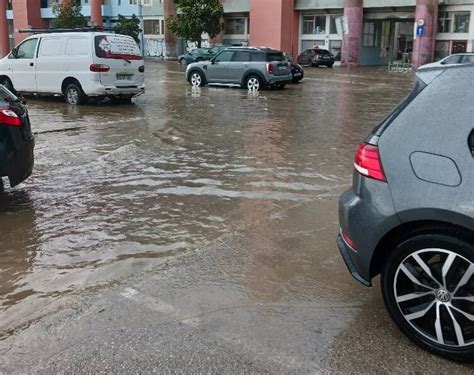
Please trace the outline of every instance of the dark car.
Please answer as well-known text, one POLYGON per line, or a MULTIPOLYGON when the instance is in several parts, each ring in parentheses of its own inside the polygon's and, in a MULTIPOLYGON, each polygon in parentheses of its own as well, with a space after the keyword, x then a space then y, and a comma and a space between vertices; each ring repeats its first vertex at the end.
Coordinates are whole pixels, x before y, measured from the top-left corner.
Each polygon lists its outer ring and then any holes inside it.
POLYGON ((304 77, 304 71, 302 67, 298 64, 294 62, 292 57, 289 53, 284 53, 284 55, 286 59, 290 64, 291 65, 292 83, 297 83, 303 79, 304 77))
POLYGON ((229 47, 224 45, 222 46, 217 46, 210 48, 198 48, 191 51, 185 54, 178 56, 178 61, 181 65, 185 66, 191 63, 196 62, 203 61, 211 59, 224 49, 229 47))
POLYGON ((34 146, 34 138, 32 134, 31 129, 28 112, 24 104, 13 94, 0 84, 0 190, 4 186, 1 177, 8 177, 11 187, 16 186, 30 176, 34 162, 33 152, 34 146))
POLYGON ((314 48, 312 49, 308 49, 302 52, 297 58, 297 62, 302 65, 308 65, 313 67, 318 66, 326 66, 332 68, 335 62, 335 56, 327 50, 318 48, 314 48))
POLYGON ((474 81, 474 64, 420 70, 417 74, 417 82, 411 94, 360 144, 356 154, 352 188, 341 196, 339 205, 340 231, 337 243, 352 276, 368 287, 376 275, 381 274, 381 289, 388 312, 402 331, 417 344, 439 355, 460 360, 474 360, 474 119, 473 114, 474 92, 472 85, 474 81))

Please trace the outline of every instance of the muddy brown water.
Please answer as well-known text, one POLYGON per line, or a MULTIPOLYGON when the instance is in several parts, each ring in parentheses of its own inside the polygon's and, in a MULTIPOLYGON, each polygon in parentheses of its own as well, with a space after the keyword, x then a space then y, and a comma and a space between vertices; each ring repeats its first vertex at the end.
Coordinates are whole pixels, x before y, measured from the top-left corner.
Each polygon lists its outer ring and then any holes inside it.
MULTIPOLYGON (((351 166, 356 146, 382 117, 408 93, 414 77, 407 74, 390 74, 381 69, 355 69, 351 85, 343 69, 306 69, 307 76, 302 84, 288 86, 286 90, 251 93, 244 90, 212 87, 193 88, 183 80, 183 73, 176 64, 148 63, 147 68, 147 93, 131 105, 97 105, 72 107, 55 98, 28 98, 28 105, 36 140, 34 173, 28 181, 13 189, 6 188, 0 197, 0 330, 3 337, 29 324, 63 298, 87 294, 140 272, 150 271, 165 258, 176 257, 216 239, 242 224, 258 221, 264 211, 277 207, 282 209, 318 203, 319 212, 305 214, 305 220, 314 220, 316 230, 327 229, 315 254, 299 251, 289 263, 276 271, 281 274, 300 272, 303 284, 308 263, 323 259, 327 246, 337 255, 334 236, 337 232, 337 215, 334 211, 338 195, 350 185, 352 170, 351 166)), ((338 262, 337 273, 346 272, 338 262)), ((265 295, 266 291, 256 289, 255 293, 265 295)), ((328 264, 328 274, 335 272, 328 264)), ((265 246, 273 248, 270 240, 265 246)))

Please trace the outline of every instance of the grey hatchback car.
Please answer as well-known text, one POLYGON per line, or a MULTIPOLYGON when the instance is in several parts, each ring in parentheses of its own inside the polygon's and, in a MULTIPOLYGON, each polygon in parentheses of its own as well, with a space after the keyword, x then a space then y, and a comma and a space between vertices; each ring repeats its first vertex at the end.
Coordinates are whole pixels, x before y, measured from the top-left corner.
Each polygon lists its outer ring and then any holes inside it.
POLYGON ((209 61, 193 63, 187 66, 186 75, 186 79, 194 86, 202 86, 209 84, 231 86, 238 86, 254 91, 267 87, 271 87, 283 89, 286 85, 292 81, 292 77, 290 64, 286 59, 282 52, 268 48, 242 47, 230 47, 221 52, 209 61))
POLYGON ((474 64, 419 70, 413 91, 359 146, 355 158, 352 188, 342 195, 339 203, 340 233, 337 240, 340 251, 350 272, 362 284, 370 287, 372 278, 381 273, 381 287, 385 304, 389 314, 404 334, 420 346, 435 353, 452 359, 470 361, 474 360, 474 89, 474 64))

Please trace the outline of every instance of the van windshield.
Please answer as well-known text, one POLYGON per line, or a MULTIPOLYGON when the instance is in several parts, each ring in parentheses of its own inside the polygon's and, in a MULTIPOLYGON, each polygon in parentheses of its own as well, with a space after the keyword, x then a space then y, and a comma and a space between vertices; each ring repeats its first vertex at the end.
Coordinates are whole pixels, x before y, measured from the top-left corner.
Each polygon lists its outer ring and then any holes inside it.
POLYGON ((123 35, 102 35, 98 36, 95 36, 95 52, 97 57, 105 59, 113 59, 136 60, 142 60, 143 58, 136 42, 131 37, 123 35))

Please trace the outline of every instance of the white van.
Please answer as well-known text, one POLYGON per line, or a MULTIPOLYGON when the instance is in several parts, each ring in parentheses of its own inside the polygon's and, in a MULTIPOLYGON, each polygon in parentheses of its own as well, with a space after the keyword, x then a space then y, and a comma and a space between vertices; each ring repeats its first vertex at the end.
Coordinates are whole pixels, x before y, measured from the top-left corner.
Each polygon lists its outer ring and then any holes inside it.
POLYGON ((125 101, 130 101, 133 96, 143 93, 145 89, 144 80, 144 62, 143 57, 134 39, 129 36, 100 32, 68 32, 64 33, 50 33, 33 35, 24 40, 4 58, 0 60, 0 83, 14 92, 63 95, 67 103, 75 105, 85 103, 89 97, 116 97, 121 98, 125 101))

